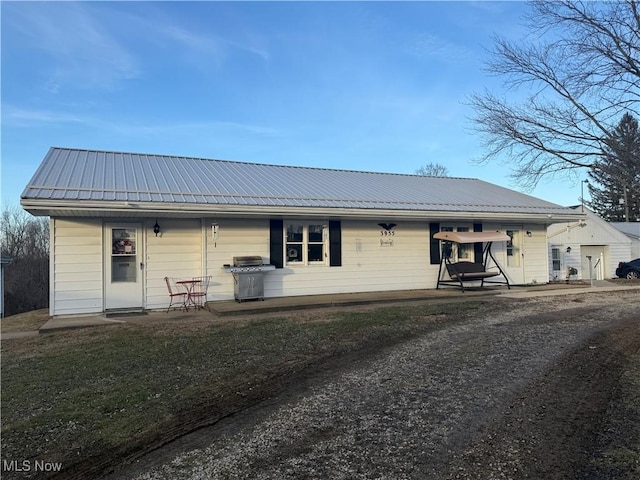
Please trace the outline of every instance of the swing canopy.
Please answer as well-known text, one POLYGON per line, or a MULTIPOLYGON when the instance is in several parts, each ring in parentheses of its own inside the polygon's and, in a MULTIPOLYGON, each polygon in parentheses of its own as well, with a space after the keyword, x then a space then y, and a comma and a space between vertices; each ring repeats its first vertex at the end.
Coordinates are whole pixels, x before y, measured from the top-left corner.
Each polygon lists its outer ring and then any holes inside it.
POLYGON ((507 234, 500 232, 443 232, 434 233, 433 238, 445 241, 464 244, 469 243, 477 243, 481 242, 483 243, 499 241, 508 241, 512 239, 507 234))

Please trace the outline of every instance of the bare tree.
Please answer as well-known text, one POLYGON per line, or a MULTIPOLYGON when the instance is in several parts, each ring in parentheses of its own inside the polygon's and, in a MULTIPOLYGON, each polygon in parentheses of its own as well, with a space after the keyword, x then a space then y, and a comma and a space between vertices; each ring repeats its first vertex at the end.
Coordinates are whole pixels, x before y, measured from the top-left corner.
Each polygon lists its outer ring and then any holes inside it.
POLYGON ((590 168, 605 154, 610 132, 624 112, 638 115, 640 96, 640 12, 637 0, 611 2, 530 1, 527 26, 531 34, 520 44, 497 38, 487 70, 503 79, 506 91, 518 94, 510 99, 487 91, 472 96, 470 102, 475 111, 474 128, 484 136, 486 152, 480 161, 485 162, 501 157, 513 168, 512 178, 523 187, 533 187, 544 177, 574 173, 579 167, 590 168))
POLYGON ((12 257, 12 262, 5 267, 4 289, 5 293, 5 314, 10 315, 27 311, 48 307, 49 301, 49 219, 45 217, 34 217, 19 207, 5 206, 1 214, 0 244, 2 248, 2 253, 12 257))
POLYGON ((440 164, 434 163, 429 163, 422 166, 415 171, 416 175, 426 176, 441 177, 445 177, 449 176, 448 168, 440 164))

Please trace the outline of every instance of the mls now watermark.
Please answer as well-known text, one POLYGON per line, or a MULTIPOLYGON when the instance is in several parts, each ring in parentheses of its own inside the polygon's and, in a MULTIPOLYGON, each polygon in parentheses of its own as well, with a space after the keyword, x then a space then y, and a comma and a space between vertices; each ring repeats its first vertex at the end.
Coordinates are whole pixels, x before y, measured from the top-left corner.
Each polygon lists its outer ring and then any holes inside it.
POLYGON ((42 460, 25 460, 21 461, 15 460, 2 460, 2 471, 7 472, 57 472, 61 471, 63 466, 61 462, 53 462, 42 460))

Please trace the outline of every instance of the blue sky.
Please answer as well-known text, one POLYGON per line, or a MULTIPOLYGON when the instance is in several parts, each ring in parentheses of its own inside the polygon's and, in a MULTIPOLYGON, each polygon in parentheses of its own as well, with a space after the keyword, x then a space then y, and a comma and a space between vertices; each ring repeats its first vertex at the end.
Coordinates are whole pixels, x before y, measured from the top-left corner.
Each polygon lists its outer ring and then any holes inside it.
MULTIPOLYGON (((469 117, 474 113, 466 105, 470 93, 502 88, 499 80, 484 73, 482 67, 494 34, 517 39, 526 33, 521 24, 526 5, 519 2, 2 2, 2 202, 18 205, 20 195, 50 146, 165 154, 277 164, 403 173, 413 173, 422 165, 433 162, 447 166, 450 176, 478 178, 517 190, 507 177, 509 168, 498 161, 482 167, 471 163, 482 154, 481 140, 472 133, 469 117)), ((578 204, 581 184, 560 180, 541 184, 529 194, 563 205, 578 204)))

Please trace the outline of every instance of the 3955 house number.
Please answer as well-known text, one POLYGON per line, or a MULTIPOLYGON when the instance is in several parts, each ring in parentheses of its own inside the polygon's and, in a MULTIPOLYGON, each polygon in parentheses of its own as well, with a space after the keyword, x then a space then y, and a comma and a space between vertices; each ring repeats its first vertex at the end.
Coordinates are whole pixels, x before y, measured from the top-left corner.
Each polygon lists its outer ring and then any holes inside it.
POLYGON ((396 232, 392 229, 398 225, 394 223, 378 223, 379 226, 383 228, 380 230, 381 236, 394 236, 396 232))
POLYGON ((395 231, 392 229, 398 224, 390 223, 378 223, 379 226, 383 228, 380 231, 381 235, 380 244, 381 247, 393 247, 394 242, 390 237, 395 237, 395 231))

